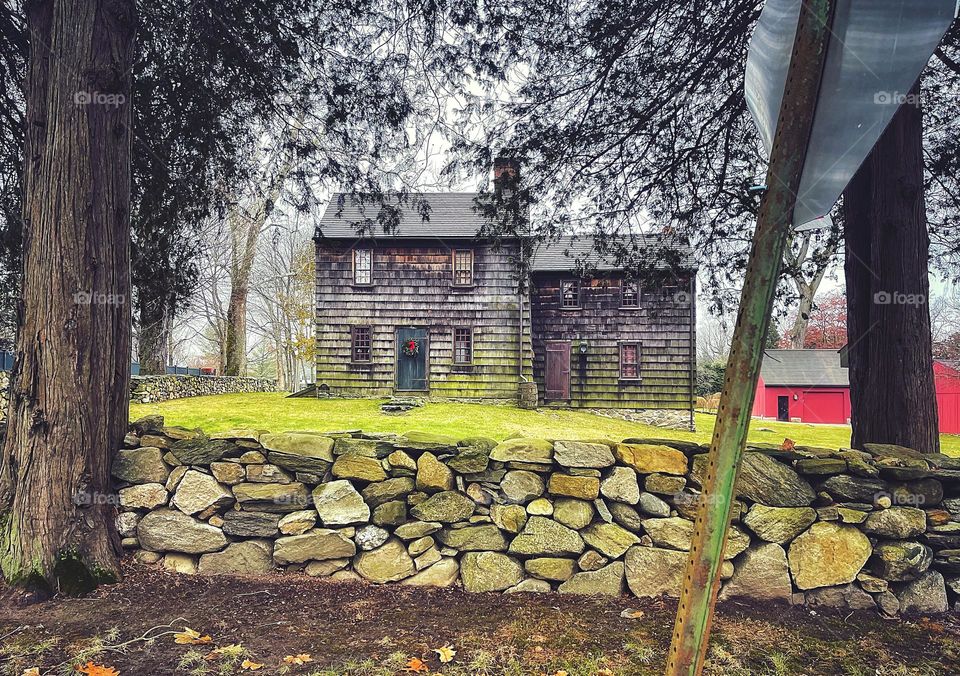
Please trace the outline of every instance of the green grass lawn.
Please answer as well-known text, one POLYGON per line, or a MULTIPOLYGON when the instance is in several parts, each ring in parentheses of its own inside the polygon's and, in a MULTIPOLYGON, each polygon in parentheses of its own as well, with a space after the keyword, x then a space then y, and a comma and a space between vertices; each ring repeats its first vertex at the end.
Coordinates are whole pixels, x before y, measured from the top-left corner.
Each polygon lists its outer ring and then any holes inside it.
MULTIPOLYGON (((278 392, 211 396, 180 399, 156 404, 130 405, 131 420, 154 412, 164 415, 167 423, 212 432, 244 427, 253 427, 277 432, 299 430, 325 431, 360 429, 370 432, 406 432, 410 430, 428 431, 457 437, 486 436, 499 440, 515 434, 556 439, 659 437, 708 442, 716 419, 708 414, 696 414, 697 433, 668 430, 576 411, 554 410, 525 411, 511 406, 452 403, 429 403, 402 416, 384 415, 379 409, 380 400, 287 398, 278 392)), ((787 436, 799 444, 835 448, 848 446, 850 438, 850 427, 771 422, 755 420, 752 425, 750 440, 780 444, 787 436)), ((942 435, 942 449, 952 455, 960 455, 960 436, 942 435)))

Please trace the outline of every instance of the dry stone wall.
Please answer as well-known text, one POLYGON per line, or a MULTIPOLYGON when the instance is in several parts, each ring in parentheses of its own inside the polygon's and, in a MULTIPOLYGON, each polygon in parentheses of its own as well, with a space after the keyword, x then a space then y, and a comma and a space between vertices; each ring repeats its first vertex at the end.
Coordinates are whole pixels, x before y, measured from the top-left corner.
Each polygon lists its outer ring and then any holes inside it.
MULTIPOLYGON (((275 434, 251 429, 214 434, 164 426, 162 417, 152 416, 135 422, 114 462, 121 537, 138 560, 183 573, 232 574, 286 571, 333 579, 438 586, 461 585, 466 591, 539 592, 651 596, 678 596, 706 461, 706 448, 697 444, 656 439, 573 441, 517 438, 499 442, 484 438, 455 439, 414 432, 402 436, 355 431, 275 434)), ((749 446, 737 487, 738 498, 722 571, 721 599, 743 598, 877 611, 887 615, 943 612, 960 599, 960 460, 894 446, 868 445, 863 451, 749 446)))
POLYGON ((246 377, 174 375, 131 376, 131 401, 135 403, 155 403, 180 398, 235 393, 264 392, 276 392, 276 381, 271 379, 246 377))

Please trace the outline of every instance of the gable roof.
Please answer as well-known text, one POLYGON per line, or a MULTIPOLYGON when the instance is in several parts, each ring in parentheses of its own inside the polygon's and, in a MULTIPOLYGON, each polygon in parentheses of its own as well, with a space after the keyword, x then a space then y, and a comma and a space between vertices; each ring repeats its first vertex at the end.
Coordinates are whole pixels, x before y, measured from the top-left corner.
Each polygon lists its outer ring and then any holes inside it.
POLYGON ((764 356, 761 367, 761 376, 766 386, 824 386, 849 387, 849 370, 841 367, 839 353, 834 349, 804 349, 800 350, 778 349, 769 349, 764 351, 764 356))
MULTIPOLYGON (((558 272, 575 270, 580 262, 587 267, 601 271, 612 271, 624 269, 622 265, 616 265, 613 255, 600 255, 594 248, 594 238, 589 236, 568 236, 549 243, 536 246, 532 255, 531 269, 536 272, 558 272)), ((675 261, 683 270, 693 270, 697 267, 692 247, 673 243, 657 235, 636 235, 637 256, 643 263, 657 269, 667 269, 671 266, 666 251, 675 257, 675 261)))
MULTIPOLYGON (((378 202, 362 204, 347 195, 341 208, 339 203, 342 193, 334 194, 315 230, 315 239, 342 240, 355 240, 367 237, 396 240, 403 239, 475 239, 485 223, 485 216, 476 209, 479 192, 434 192, 421 194, 429 207, 428 217, 424 218, 414 205, 408 202, 399 209, 399 219, 395 230, 387 231, 377 221, 381 208, 378 202), (358 234, 358 223, 363 231, 363 235, 358 234)), ((601 271, 611 271, 623 269, 614 263, 611 256, 600 257, 594 250, 594 239, 589 236, 568 236, 549 243, 536 246, 531 261, 532 271, 575 271, 579 262, 601 271)), ((671 267, 663 250, 676 251, 676 259, 683 270, 697 269, 692 247, 670 243, 657 235, 637 235, 638 255, 649 251, 648 263, 655 268, 666 269, 671 267)))
POLYGON ((357 223, 363 224, 369 228, 363 236, 390 239, 408 238, 412 239, 435 238, 474 239, 484 224, 484 217, 475 210, 475 199, 479 193, 473 192, 421 193, 430 209, 426 221, 415 205, 408 202, 399 209, 399 221, 395 231, 387 232, 377 221, 381 208, 378 202, 361 204, 347 195, 341 211, 339 200, 342 193, 335 194, 328 205, 315 230, 315 238, 338 239, 358 239, 357 223))

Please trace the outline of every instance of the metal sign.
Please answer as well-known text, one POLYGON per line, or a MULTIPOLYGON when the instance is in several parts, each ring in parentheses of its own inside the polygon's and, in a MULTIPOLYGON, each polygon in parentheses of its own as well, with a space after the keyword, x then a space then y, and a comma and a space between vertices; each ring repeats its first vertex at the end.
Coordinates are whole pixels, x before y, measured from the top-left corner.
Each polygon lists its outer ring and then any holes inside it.
MULTIPOLYGON (((837 0, 813 127, 797 199, 793 223, 799 229, 815 229, 830 223, 816 220, 826 216, 902 104, 910 102, 911 89, 958 12, 958 0, 837 0)), ((748 107, 755 121, 768 157, 772 149, 802 0, 767 0, 751 40, 746 65, 745 91, 748 107)))

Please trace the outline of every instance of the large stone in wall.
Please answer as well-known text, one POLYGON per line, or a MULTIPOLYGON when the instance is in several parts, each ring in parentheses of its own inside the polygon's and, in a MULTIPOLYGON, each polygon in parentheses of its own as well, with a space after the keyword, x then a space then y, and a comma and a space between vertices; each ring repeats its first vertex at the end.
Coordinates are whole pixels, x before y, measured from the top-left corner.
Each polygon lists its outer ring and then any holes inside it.
POLYGON ((804 596, 806 605, 810 607, 826 607, 845 610, 875 610, 877 605, 873 597, 855 584, 851 583, 845 585, 819 588, 807 591, 804 596))
POLYGON ((517 560, 507 555, 494 552, 469 552, 463 555, 460 564, 460 573, 464 588, 467 592, 483 592, 502 591, 519 583, 523 578, 523 569, 517 560))
POLYGON ((888 581, 907 581, 915 579, 928 570, 933 560, 933 550, 929 547, 918 542, 906 541, 881 542, 875 546, 870 561, 870 568, 874 575, 888 581))
POLYGON ((490 516, 497 527, 506 532, 515 534, 520 532, 526 523, 528 515, 525 509, 520 505, 499 505, 495 504, 490 506, 490 516))
POLYGON ((592 521, 594 513, 593 505, 590 502, 573 498, 560 498, 554 501, 554 510, 553 519, 570 528, 577 530, 584 528, 592 521))
POLYGON ((900 613, 907 615, 934 614, 946 612, 949 608, 943 576, 938 571, 930 570, 914 580, 901 585, 896 585, 893 592, 900 601, 900 613))
POLYGON ((302 535, 290 536, 278 538, 275 543, 274 554, 274 559, 277 564, 282 565, 293 563, 302 563, 307 561, 346 558, 352 557, 356 552, 355 544, 338 531, 329 529, 316 529, 302 535))
POLYGON ((294 471, 324 473, 334 460, 333 452, 334 440, 328 437, 312 434, 289 432, 288 433, 266 434, 261 435, 259 442, 270 454, 270 462, 294 471))
POLYGON ((575 476, 554 472, 550 476, 547 488, 549 493, 556 496, 568 497, 585 500, 595 500, 599 495, 600 481, 597 477, 575 476))
POLYGON ((400 584, 413 586, 448 587, 453 586, 459 578, 459 564, 457 560, 453 558, 443 558, 438 562, 431 566, 410 577, 403 580, 400 584))
POLYGON ((468 446, 459 448, 456 456, 445 461, 447 465, 453 470, 461 474, 477 474, 485 471, 489 464, 489 450, 480 446, 468 446))
POLYGON ((540 516, 530 516, 522 532, 514 538, 508 549, 511 553, 528 556, 551 556, 578 555, 583 552, 585 545, 579 533, 551 519, 540 516))
POLYGON ((750 548, 738 559, 732 577, 724 586, 720 594, 720 599, 742 598, 764 600, 790 601, 793 590, 790 577, 786 552, 779 544, 763 543, 750 548))
POLYGON ((878 479, 842 474, 830 478, 819 485, 819 490, 824 491, 837 501, 858 502, 872 504, 879 495, 887 494, 888 483, 878 479))
POLYGON ((421 521, 432 521, 444 523, 451 523, 468 519, 473 513, 476 507, 475 503, 467 496, 457 491, 444 491, 435 494, 412 508, 410 512, 413 517, 421 521))
POLYGON ((840 525, 832 522, 816 522, 805 532, 793 540, 789 548, 788 558, 790 570, 795 584, 801 590, 845 584, 853 581, 871 555, 872 549, 869 539, 857 527, 840 525))
POLYGON ((544 483, 542 478, 536 473, 524 470, 515 470, 506 473, 500 485, 500 489, 507 502, 518 504, 525 504, 542 495, 544 491, 544 483))
POLYGON ((673 475, 684 475, 687 471, 687 457, 680 451, 667 445, 645 444, 629 444, 621 443, 614 446, 614 454, 620 462, 631 467, 639 473, 644 474, 659 473, 673 475))
POLYGON ((519 438, 504 441, 496 446, 491 452, 489 458, 494 461, 505 462, 526 462, 544 464, 549 464, 553 462, 553 444, 543 439, 519 438))
POLYGON ((403 540, 414 540, 431 535, 438 531, 442 527, 440 523, 436 522, 413 521, 399 526, 395 529, 394 534, 403 540))
POLYGON ((580 532, 582 538, 587 545, 595 549, 607 557, 614 559, 619 558, 632 546, 640 542, 640 538, 620 526, 609 523, 598 523, 589 525, 580 532))
POLYGON ((152 447, 142 447, 135 449, 118 451, 114 459, 112 470, 113 476, 122 481, 136 484, 153 483, 164 484, 169 476, 170 470, 163 460, 163 452, 160 448, 152 447))
POLYGON ((232 487, 233 494, 243 509, 252 511, 273 512, 291 512, 304 509, 310 502, 310 494, 304 484, 297 482, 288 484, 250 483, 241 483, 232 487))
MULTIPOLYGON (((802 507, 809 506, 815 498, 815 492, 808 482, 802 478, 790 467, 762 453, 748 452, 744 454, 736 485, 736 494, 753 502, 775 507, 802 507)), ((692 479, 701 485, 705 477, 708 457, 705 453, 694 457, 692 479)))
MULTIPOLYGON (((656 546, 685 551, 689 550, 694 531, 694 522, 680 517, 671 517, 667 518, 654 518, 642 520, 643 527, 656 546)), ((750 537, 745 533, 735 526, 731 525, 728 532, 727 542, 724 554, 724 559, 732 559, 747 549, 750 544, 750 537)))
POLYGON ((280 514, 276 513, 230 510, 224 516, 223 531, 229 535, 241 537, 264 537, 271 538, 276 536, 278 532, 278 525, 280 518, 280 514))
POLYGON ((201 436, 196 438, 179 440, 171 445, 170 450, 180 463, 187 465, 207 465, 237 451, 237 446, 230 441, 213 439, 201 436))
POLYGON ((635 505, 639 502, 641 493, 636 472, 631 468, 619 466, 612 469, 609 476, 602 481, 600 489, 602 495, 611 500, 631 505, 635 505))
POLYGON ((453 472, 448 466, 438 460, 432 452, 425 452, 417 459, 416 486, 417 490, 429 493, 452 490, 455 486, 453 472))
POLYGON ((185 513, 192 515, 212 507, 219 509, 231 505, 234 501, 234 496, 227 487, 221 484, 213 477, 193 469, 187 471, 179 482, 171 504, 185 513))
POLYGON ((121 506, 128 509, 141 509, 152 510, 167 504, 169 495, 164 486, 157 483, 148 483, 144 484, 138 484, 118 490, 119 501, 121 506))
POLYGON ((556 441, 554 445, 554 462, 564 467, 583 468, 604 468, 615 464, 615 459, 608 445, 602 444, 573 441, 556 441))
POLYGON ((483 524, 459 528, 446 528, 439 532, 436 537, 442 544, 460 551, 506 551, 507 543, 500 530, 495 524, 483 524))
POLYGON ((568 593, 588 595, 596 595, 619 596, 623 593, 624 583, 624 562, 617 561, 597 570, 576 573, 568 580, 559 585, 558 589, 559 593, 568 593))
POLYGON ((577 563, 572 559, 555 557, 539 557, 525 561, 524 566, 527 573, 534 577, 544 580, 549 580, 562 582, 571 578, 576 570, 577 563))
POLYGON ((409 555, 406 548, 398 538, 391 538, 383 545, 373 550, 360 553, 355 559, 353 566, 355 572, 368 581, 379 584, 399 581, 414 575, 417 571, 413 560, 409 555))
POLYGON ((171 551, 192 554, 197 554, 218 551, 228 543, 222 530, 185 514, 177 510, 160 509, 148 513, 140 521, 137 527, 137 534, 141 547, 147 550, 158 552, 171 551))
POLYGON ((415 483, 413 477, 396 477, 379 482, 368 484, 361 492, 364 499, 370 506, 375 507, 384 503, 404 498, 415 490, 415 483))
POLYGON ((326 527, 338 527, 364 524, 369 522, 371 514, 369 506, 364 502, 363 498, 348 480, 337 480, 318 485, 312 492, 313 502, 322 524, 326 527))
POLYGON ((926 515, 923 510, 912 507, 893 507, 883 510, 871 512, 867 517, 862 527, 865 532, 881 537, 893 539, 902 539, 914 537, 923 534, 926 530, 926 515))
POLYGON ((756 504, 751 507, 749 512, 742 520, 744 525, 761 539, 773 543, 784 544, 790 541, 805 530, 816 521, 817 515, 815 509, 808 507, 769 507, 765 505, 756 504))
POLYGON ((625 559, 625 568, 626 580, 631 592, 637 597, 657 597, 662 596, 679 597, 688 555, 680 551, 650 547, 636 546, 628 550, 625 559))
POLYGON ((380 462, 377 458, 356 454, 347 454, 338 456, 332 467, 332 473, 335 478, 352 480, 364 482, 377 482, 387 480, 387 475, 380 462))
POLYGON ((335 440, 333 452, 335 456, 346 455, 356 455, 379 459, 387 457, 391 453, 398 448, 392 442, 386 439, 355 438, 347 437, 340 437, 335 440))
POLYGON ((226 574, 251 574, 271 572, 274 568, 273 559, 268 548, 258 543, 248 541, 231 543, 221 552, 204 554, 199 558, 198 573, 211 575, 226 574))

